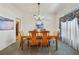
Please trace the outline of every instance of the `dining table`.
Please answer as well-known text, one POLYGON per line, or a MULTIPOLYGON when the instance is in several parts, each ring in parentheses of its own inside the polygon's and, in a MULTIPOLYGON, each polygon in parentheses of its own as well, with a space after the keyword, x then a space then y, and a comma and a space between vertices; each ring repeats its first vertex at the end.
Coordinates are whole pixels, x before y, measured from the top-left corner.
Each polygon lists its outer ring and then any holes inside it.
MULTIPOLYGON (((20 47, 22 51, 24 47, 23 46, 25 41, 27 40, 28 43, 31 38, 28 34, 28 36, 24 35, 21 36, 20 47)), ((58 36, 53 35, 49 35, 48 39, 50 40, 51 39, 55 39, 56 43, 55 42, 56 46, 56 51, 58 48, 58 36)), ((42 40, 42 36, 36 36, 36 38, 40 40, 41 38, 42 40)), ((33 31, 28 31, 31 32, 33 31)))

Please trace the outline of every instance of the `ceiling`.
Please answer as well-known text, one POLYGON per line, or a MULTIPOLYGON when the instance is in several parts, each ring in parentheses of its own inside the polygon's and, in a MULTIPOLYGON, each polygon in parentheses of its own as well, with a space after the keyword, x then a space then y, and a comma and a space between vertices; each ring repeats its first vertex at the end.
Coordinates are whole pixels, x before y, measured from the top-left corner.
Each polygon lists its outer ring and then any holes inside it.
MULTIPOLYGON (((32 3, 33 4, 27 3, 23 3, 19 4, 12 4, 12 6, 13 6, 17 9, 22 12, 23 15, 26 14, 24 15, 29 14, 27 15, 32 14, 37 14, 38 10, 38 5, 35 3, 36 4, 32 3)), ((40 14, 44 15, 45 14, 51 13, 52 12, 56 12, 58 7, 60 6, 60 4, 52 3, 54 4, 50 3, 48 3, 44 4, 46 3, 41 3, 40 6, 40 14)))
MULTIPOLYGON (((38 6, 37 3, 2 3, 1 5, 0 3, 0 8, 1 10, 1 6, 6 8, 7 10, 9 8, 11 11, 15 11, 17 13, 22 14, 20 15, 24 17, 29 15, 32 16, 35 14, 37 14, 38 10, 38 6)), ((76 5, 78 8, 79 4, 75 3, 76 4, 70 3, 65 3, 67 4, 63 3, 64 4, 60 3, 41 3, 40 6, 40 14, 44 16, 45 15, 52 15, 50 14, 54 15, 62 12, 65 12, 65 9, 69 10, 70 8, 70 11, 74 9, 75 7, 76 9, 76 5), (72 7, 74 8, 71 8, 72 7)))

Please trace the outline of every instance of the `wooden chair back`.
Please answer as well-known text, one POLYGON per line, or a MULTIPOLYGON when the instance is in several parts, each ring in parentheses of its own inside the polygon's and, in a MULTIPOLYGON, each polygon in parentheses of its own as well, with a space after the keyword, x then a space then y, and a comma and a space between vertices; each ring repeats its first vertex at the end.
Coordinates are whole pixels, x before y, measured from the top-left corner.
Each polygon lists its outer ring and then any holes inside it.
POLYGON ((36 31, 31 31, 31 37, 30 41, 31 39, 31 44, 35 44, 36 42, 36 31))
POLYGON ((49 35, 49 31, 42 31, 42 41, 44 44, 48 43, 48 42, 49 38, 48 40, 49 35))

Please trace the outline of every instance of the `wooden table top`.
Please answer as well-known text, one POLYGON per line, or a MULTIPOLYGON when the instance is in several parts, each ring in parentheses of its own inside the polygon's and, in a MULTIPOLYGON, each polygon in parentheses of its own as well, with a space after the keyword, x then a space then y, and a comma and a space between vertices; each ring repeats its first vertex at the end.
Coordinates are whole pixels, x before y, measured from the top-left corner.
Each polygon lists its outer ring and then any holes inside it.
MULTIPOLYGON (((26 38, 28 40, 32 37, 28 36, 21 36, 22 38, 26 38)), ((49 41, 51 38, 55 38, 57 36, 48 36, 49 41)), ((43 37, 41 36, 37 36, 36 35, 37 39, 41 39, 43 37)))

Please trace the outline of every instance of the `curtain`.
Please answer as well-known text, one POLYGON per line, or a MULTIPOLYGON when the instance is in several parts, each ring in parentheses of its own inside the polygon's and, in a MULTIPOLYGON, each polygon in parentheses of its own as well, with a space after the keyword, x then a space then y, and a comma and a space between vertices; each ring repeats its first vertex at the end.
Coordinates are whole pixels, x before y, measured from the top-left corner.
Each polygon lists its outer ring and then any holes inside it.
POLYGON ((61 22, 61 31, 62 41, 63 41, 69 45, 70 46, 71 46, 76 49, 79 50, 79 31, 77 18, 73 18, 75 19, 69 21, 63 22, 61 22))
POLYGON ((62 41, 66 42, 65 41, 65 26, 64 22, 61 22, 61 31, 62 41))
POLYGON ((68 41, 67 42, 69 43, 67 44, 71 46, 71 21, 67 21, 67 25, 66 23, 67 27, 67 39, 68 41))
POLYGON ((67 22, 61 22, 61 31, 62 41, 67 43, 67 39, 66 41, 67 37, 67 24, 66 26, 67 22))
POLYGON ((75 38, 75 20, 72 20, 71 23, 71 34, 72 46, 74 49, 75 45, 74 47, 75 43, 74 45, 75 40, 74 42, 75 38))

